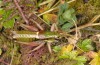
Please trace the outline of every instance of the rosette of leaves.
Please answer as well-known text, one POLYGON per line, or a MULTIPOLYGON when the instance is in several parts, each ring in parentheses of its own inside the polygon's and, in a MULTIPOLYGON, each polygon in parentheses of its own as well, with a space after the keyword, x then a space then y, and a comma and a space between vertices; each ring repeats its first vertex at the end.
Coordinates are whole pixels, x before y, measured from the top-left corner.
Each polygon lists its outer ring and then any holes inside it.
POLYGON ((74 9, 69 7, 68 3, 63 3, 65 4, 61 4, 59 7, 58 18, 58 23, 59 27, 63 30, 68 31, 74 26, 74 20, 76 23, 77 20, 75 14, 75 10, 74 9))
POLYGON ((86 62, 87 60, 85 56, 79 56, 78 51, 77 50, 73 50, 74 47, 72 44, 69 44, 70 45, 64 46, 62 48, 61 47, 56 47, 54 48, 54 51, 58 52, 59 54, 58 54, 58 58, 61 60, 61 59, 70 59, 70 60, 74 60, 75 62, 74 65, 85 65, 86 62), (58 51, 59 51, 59 52, 58 51))
POLYGON ((90 39, 86 39, 84 40, 80 40, 78 44, 78 47, 84 51, 87 51, 85 52, 90 51, 94 49, 92 45, 92 40, 90 39))

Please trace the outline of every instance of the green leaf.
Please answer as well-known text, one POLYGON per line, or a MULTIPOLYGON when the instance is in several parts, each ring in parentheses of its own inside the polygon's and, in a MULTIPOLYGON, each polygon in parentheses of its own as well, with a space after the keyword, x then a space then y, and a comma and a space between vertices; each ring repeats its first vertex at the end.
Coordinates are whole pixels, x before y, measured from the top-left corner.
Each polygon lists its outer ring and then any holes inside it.
POLYGON ((92 45, 91 44, 92 40, 90 39, 86 39, 84 40, 79 43, 78 44, 78 45, 81 49, 85 51, 89 51, 94 49, 92 45))
POLYGON ((15 20, 16 19, 10 19, 12 20, 8 20, 8 21, 3 23, 3 26, 6 28, 12 28, 14 26, 15 20))
POLYGON ((87 39, 83 40, 82 44, 84 45, 91 44, 91 39, 87 39))
POLYGON ((63 3, 65 4, 61 4, 59 7, 59 9, 58 16, 62 15, 65 11, 65 10, 69 8, 69 7, 68 3, 63 3))
POLYGON ((69 31, 71 27, 72 27, 74 26, 70 23, 67 23, 63 25, 61 29, 67 31, 69 31))
POLYGON ((50 19, 49 21, 48 15, 44 14, 43 16, 43 20, 44 19, 46 24, 50 25, 50 19))
POLYGON ((75 10, 73 8, 69 8, 69 5, 66 3, 62 4, 61 4, 59 8, 58 17, 58 24, 61 29, 67 31, 71 30, 69 29, 72 28, 74 25, 74 21, 77 22, 77 19, 75 15, 75 10))
POLYGON ((72 59, 72 60, 76 58, 77 54, 77 52, 76 51, 72 51, 70 52, 66 52, 62 53, 59 55, 59 59, 72 59))
POLYGON ((68 9, 62 14, 63 18, 67 20, 68 21, 72 20, 73 18, 72 19, 74 12, 75 12, 73 8, 69 8, 71 9, 68 9))
POLYGON ((75 59, 77 56, 77 51, 71 51, 69 54, 69 59, 75 59))
POLYGON ((84 63, 80 62, 78 62, 74 65, 84 65, 84 63))
POLYGON ((61 49, 61 47, 59 46, 54 46, 53 49, 54 52, 59 52, 61 49))
POLYGON ((7 10, 9 11, 4 11, 3 16, 2 17, 3 21, 7 21, 7 19, 8 19, 12 12, 12 10, 7 10))
POLYGON ((58 18, 59 25, 61 25, 65 23, 66 21, 66 19, 63 19, 63 15, 62 15, 66 10, 66 9, 70 8, 69 7, 68 3, 63 3, 65 4, 61 4, 59 7, 58 18))
POLYGON ((85 64, 87 60, 85 56, 78 56, 74 59, 78 62, 74 65, 84 65, 84 62, 85 64))
POLYGON ((77 62, 83 62, 84 64, 87 60, 85 56, 77 56, 75 60, 79 61, 77 62))
POLYGON ((0 8, 0 16, 4 14, 4 12, 3 8, 0 8))
POLYGON ((69 56, 68 52, 64 52, 63 54, 59 54, 59 59, 64 59, 69 58, 69 56))
POLYGON ((60 17, 59 15, 58 23, 59 21, 59 25, 61 25, 65 23, 66 21, 66 19, 63 19, 62 14, 60 17))

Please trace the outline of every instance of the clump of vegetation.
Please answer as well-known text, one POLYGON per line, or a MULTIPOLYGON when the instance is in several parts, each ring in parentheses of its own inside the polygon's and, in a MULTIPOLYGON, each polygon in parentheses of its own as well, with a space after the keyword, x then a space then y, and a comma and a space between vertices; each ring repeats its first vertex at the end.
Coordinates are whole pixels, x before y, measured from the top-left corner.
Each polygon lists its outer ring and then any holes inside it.
POLYGON ((0 65, 46 65, 92 65, 100 65, 100 43, 100 20, 99 22, 100 16, 100 10, 99 12, 100 6, 100 0, 54 0, 8 0, 0 0, 0 65))

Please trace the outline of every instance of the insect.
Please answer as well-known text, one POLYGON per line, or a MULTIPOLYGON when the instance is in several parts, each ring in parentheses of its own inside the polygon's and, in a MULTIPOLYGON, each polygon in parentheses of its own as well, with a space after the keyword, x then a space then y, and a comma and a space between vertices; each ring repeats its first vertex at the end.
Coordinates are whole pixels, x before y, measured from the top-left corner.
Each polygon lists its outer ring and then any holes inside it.
POLYGON ((51 43, 56 42, 56 40, 54 40, 59 37, 58 33, 55 33, 55 32, 44 32, 44 33, 40 33, 40 32, 30 32, 30 31, 12 31, 12 37, 13 39, 16 40, 17 43, 21 43, 21 44, 27 44, 27 45, 36 46, 37 45, 37 47, 29 52, 30 53, 39 49, 39 48, 41 48, 43 45, 47 44, 49 52, 52 53, 52 51, 51 51, 51 43), (27 43, 31 43, 34 42, 38 40, 39 42, 41 42, 41 43, 38 44, 38 43, 37 44, 36 43, 33 43, 33 44, 27 44, 27 43), (42 41, 42 42, 41 41, 42 41))
POLYGON ((58 36, 58 33, 52 32, 47 32, 41 33, 37 32, 23 31, 12 31, 13 35, 12 36, 13 39, 15 39, 19 41, 23 41, 27 40, 25 41, 31 40, 29 41, 34 41, 35 39, 39 39, 37 40, 42 39, 47 39, 54 38, 58 38, 59 34, 58 36), (25 39, 25 40, 24 40, 24 39, 25 39))

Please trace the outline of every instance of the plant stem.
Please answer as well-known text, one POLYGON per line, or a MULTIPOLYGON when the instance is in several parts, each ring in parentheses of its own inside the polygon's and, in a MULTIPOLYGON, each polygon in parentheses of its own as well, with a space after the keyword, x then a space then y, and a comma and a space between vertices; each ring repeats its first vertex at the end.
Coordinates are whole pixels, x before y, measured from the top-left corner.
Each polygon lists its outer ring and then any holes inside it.
MULTIPOLYGON (((100 18, 100 15, 96 15, 90 22, 84 25, 77 27, 77 31, 78 30, 82 29, 87 27, 100 25, 100 23, 94 23, 96 20, 100 18)), ((69 33, 75 31, 76 29, 75 28, 71 30, 67 33, 69 33)))
POLYGON ((44 5, 54 0, 48 0, 46 1, 45 1, 39 4, 39 6, 44 5))
POLYGON ((33 19, 29 19, 34 23, 35 23, 40 30, 44 30, 43 27, 34 20, 33 19))
MULTIPOLYGON (((52 8, 38 15, 39 16, 41 16, 54 10, 58 9, 58 7, 54 7, 56 8, 52 8)), ((72 0, 67 2, 69 4, 77 0, 72 0)))
POLYGON ((19 5, 17 0, 13 0, 15 4, 18 9, 18 11, 19 11, 21 16, 26 23, 27 25, 29 22, 25 16, 22 10, 19 5))
POLYGON ((58 7, 56 7, 51 9, 50 9, 38 15, 39 16, 41 16, 52 11, 56 9, 58 9, 58 7))
POLYGON ((42 42, 41 44, 32 50, 27 53, 29 53, 33 52, 39 49, 43 46, 44 46, 45 42, 42 42))

